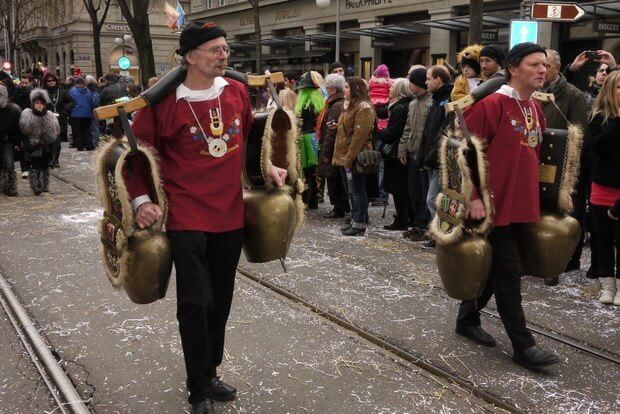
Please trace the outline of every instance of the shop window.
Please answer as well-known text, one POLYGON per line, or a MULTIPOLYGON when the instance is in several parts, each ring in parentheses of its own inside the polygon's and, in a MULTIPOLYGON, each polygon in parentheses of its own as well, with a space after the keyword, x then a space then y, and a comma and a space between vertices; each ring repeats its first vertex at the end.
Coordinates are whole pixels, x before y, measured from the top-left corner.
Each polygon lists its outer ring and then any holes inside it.
POLYGON ((366 80, 369 80, 372 74, 372 58, 368 57, 366 58, 361 58, 361 77, 366 80))
POLYGON ((207 7, 208 9, 213 8, 213 0, 207 0, 207 7))
POLYGON ((224 6, 225 4, 225 0, 219 0, 219 6, 224 6))

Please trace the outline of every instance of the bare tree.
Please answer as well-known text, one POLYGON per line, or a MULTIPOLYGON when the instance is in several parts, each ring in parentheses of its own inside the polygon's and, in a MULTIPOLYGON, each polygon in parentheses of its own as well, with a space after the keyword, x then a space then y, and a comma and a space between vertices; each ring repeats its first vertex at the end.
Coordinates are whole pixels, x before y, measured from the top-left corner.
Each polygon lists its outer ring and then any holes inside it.
POLYGON ((139 52, 138 55, 142 83, 145 88, 147 85, 148 79, 155 76, 155 67, 153 49, 151 37, 149 15, 149 10, 155 6, 156 2, 158 6, 161 2, 154 0, 115 0, 117 1, 122 13, 128 24, 131 31, 137 48, 139 52))
POLYGON ((469 9, 470 20, 470 24, 468 36, 468 44, 470 45, 482 42, 481 41, 483 22, 484 0, 470 0, 469 9))
POLYGON ((253 19, 255 30, 255 55, 256 69, 256 73, 261 73, 262 61, 262 50, 261 41, 262 37, 261 33, 259 13, 259 0, 248 0, 254 11, 253 15, 253 19))
POLYGON ((107 16, 111 2, 111 0, 82 0, 91 20, 93 35, 93 43, 95 58, 96 73, 97 79, 103 75, 103 68, 101 54, 101 48, 100 37, 102 28, 107 16))

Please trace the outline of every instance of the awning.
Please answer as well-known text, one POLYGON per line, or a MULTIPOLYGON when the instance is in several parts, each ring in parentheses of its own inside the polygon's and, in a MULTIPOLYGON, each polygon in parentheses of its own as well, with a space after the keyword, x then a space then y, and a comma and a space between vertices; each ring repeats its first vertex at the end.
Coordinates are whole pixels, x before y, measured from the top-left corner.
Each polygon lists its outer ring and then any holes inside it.
MULTIPOLYGON (((286 36, 282 39, 290 39, 293 41, 297 41, 319 43, 335 43, 336 39, 336 32, 323 32, 325 33, 307 34, 286 36)), ((340 39, 357 39, 359 36, 351 33, 347 31, 340 31, 340 39)))
POLYGON ((588 17, 592 17, 595 15, 598 17, 606 17, 611 18, 616 17, 620 17, 620 3, 616 0, 608 0, 606 1, 596 1, 584 3, 577 3, 577 5, 584 9, 585 12, 588 17))
POLYGON ((410 24, 401 24, 403 25, 394 24, 372 27, 367 28, 351 29, 344 30, 342 33, 373 37, 390 37, 421 34, 430 32, 429 28, 416 23, 412 23, 410 24))
MULTIPOLYGON (((419 24, 426 26, 452 31, 468 31, 471 24, 469 16, 456 16, 456 17, 434 20, 421 21, 419 24)), ((486 30, 510 26, 510 18, 503 18, 487 14, 484 14, 482 21, 482 29, 486 30)))

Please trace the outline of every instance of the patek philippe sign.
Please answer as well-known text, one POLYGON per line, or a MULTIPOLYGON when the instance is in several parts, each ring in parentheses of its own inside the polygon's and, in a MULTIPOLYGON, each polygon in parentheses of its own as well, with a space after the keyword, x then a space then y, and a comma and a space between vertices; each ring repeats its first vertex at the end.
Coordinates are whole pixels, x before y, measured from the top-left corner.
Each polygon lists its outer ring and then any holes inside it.
POLYGON ((372 39, 371 44, 372 48, 394 48, 395 46, 395 39, 372 39))
POLYGON ((612 33, 616 34, 620 33, 620 23, 609 23, 602 21, 598 21, 594 23, 594 29, 596 32, 607 33, 612 33))
POLYGON ((332 46, 326 45, 312 45, 310 46, 310 50, 311 52, 320 53, 330 53, 334 50, 332 46))
POLYGON ((130 29, 128 25, 110 24, 106 24, 105 26, 106 30, 110 31, 123 32, 130 32, 130 29))
POLYGON ((363 10, 382 6, 392 4, 392 0, 345 0, 344 7, 345 11, 358 10, 363 10))

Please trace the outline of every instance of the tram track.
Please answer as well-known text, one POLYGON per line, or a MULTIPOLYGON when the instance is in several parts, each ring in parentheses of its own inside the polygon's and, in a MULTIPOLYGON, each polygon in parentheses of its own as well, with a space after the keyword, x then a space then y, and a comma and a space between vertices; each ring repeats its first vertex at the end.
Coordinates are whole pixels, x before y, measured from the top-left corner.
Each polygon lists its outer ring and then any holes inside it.
POLYGON ((88 414, 92 412, 83 400, 69 377, 61 367, 51 348, 39 332, 36 322, 30 317, 4 276, 4 272, 0 268, 0 305, 4 310, 11 324, 15 330, 31 361, 50 393, 60 413, 65 414, 88 414))

